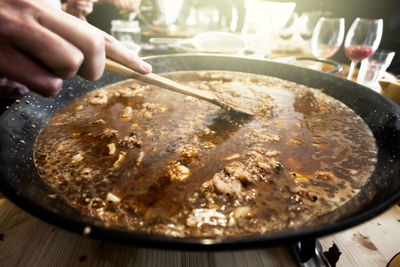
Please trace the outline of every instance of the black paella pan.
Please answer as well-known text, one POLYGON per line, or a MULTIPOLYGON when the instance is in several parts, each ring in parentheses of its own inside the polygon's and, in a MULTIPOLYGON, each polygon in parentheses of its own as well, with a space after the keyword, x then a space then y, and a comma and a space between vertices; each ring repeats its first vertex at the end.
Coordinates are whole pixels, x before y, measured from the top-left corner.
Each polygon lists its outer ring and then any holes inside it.
POLYGON ((89 236, 140 246, 187 249, 232 249, 280 245, 333 233, 363 222, 383 212, 400 200, 400 107, 384 97, 365 87, 333 75, 280 63, 229 56, 207 55, 192 55, 187 54, 150 57, 145 60, 152 64, 155 73, 185 70, 227 70, 269 75, 320 89, 349 106, 368 124, 375 137, 378 149, 378 158, 376 168, 369 181, 353 199, 334 211, 316 220, 313 227, 255 236, 218 238, 180 238, 146 234, 115 227, 107 227, 97 219, 83 215, 60 199, 48 197, 54 193, 51 188, 44 183, 36 171, 33 161, 33 147, 41 126, 58 111, 72 101, 90 91, 124 79, 126 78, 106 71, 100 80, 91 83, 76 76, 65 82, 61 94, 52 98, 44 98, 33 93, 27 95, 0 116, 0 190, 11 200, 28 212, 48 222, 78 233, 83 233, 85 229, 90 229, 89 236))

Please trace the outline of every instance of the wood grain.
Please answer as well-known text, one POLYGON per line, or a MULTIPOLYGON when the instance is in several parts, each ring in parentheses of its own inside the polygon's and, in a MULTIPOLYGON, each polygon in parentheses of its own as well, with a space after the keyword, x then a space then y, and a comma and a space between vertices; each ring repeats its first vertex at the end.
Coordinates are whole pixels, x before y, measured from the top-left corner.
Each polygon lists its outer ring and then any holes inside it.
POLYGON ((386 266, 387 262, 398 252, 400 251, 400 207, 396 205, 395 206, 379 216, 356 227, 319 239, 324 248, 329 247, 333 240, 339 247, 343 253, 337 266, 386 266))
POLYGON ((178 267, 183 266, 247 266, 251 267, 264 266, 296 266, 288 250, 284 247, 235 251, 208 252, 192 251, 172 251, 132 247, 88 238, 69 232, 48 224, 36 218, 21 210, 9 201, 7 199, 0 208, 0 232, 4 235, 0 245, 0 266, 149 266, 153 267, 170 266, 178 267))
MULTIPOLYGON (((243 267, 274 266, 297 266, 287 248, 280 247, 234 251, 220 251, 216 252, 164 250, 133 247, 97 240, 71 233, 42 221, 21 210, 8 200, 0 201, 0 266, 138 266, 162 267, 167 266, 200 266, 204 267, 233 266, 243 267)), ((384 266, 394 254, 400 250, 400 208, 396 206, 375 219, 345 231, 320 239, 324 250, 328 249, 334 241, 343 252, 337 266, 384 266), (371 249, 367 242, 371 242, 377 249, 371 249)))

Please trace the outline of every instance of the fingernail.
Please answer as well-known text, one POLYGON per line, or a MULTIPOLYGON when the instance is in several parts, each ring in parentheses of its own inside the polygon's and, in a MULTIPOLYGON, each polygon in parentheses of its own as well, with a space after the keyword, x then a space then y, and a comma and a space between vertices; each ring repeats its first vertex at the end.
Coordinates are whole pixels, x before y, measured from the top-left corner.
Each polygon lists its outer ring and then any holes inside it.
POLYGON ((19 92, 22 96, 27 94, 31 91, 25 86, 21 86, 23 87, 19 88, 19 92))
POLYGON ((144 61, 141 62, 141 67, 144 71, 148 73, 152 71, 152 66, 148 63, 144 61))

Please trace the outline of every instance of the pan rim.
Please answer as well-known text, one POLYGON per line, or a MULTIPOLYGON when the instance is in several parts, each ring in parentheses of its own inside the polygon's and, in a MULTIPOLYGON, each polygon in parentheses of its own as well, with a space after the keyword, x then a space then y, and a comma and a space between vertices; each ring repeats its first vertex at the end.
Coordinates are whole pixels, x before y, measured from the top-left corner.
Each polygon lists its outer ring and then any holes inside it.
MULTIPOLYGON (((138 241, 140 246, 161 248, 168 249, 210 249, 214 250, 237 249, 246 249, 254 247, 267 247, 295 242, 304 238, 317 237, 343 230, 350 227, 366 221, 380 214, 397 203, 400 199, 400 190, 395 193, 390 195, 372 209, 357 213, 348 218, 341 219, 331 224, 324 224, 311 228, 293 230, 264 235, 236 237, 210 238, 181 238, 146 234, 144 235, 134 231, 120 230, 95 225, 91 225, 92 231, 88 236, 103 239, 120 242, 131 245, 136 245, 138 241)), ((45 221, 50 222, 63 228, 74 232, 82 234, 87 224, 73 218, 64 217, 32 201, 11 188, 7 183, 5 177, 0 176, 0 189, 6 197, 26 211, 45 221)), ((161 56, 154 56, 143 58, 146 60, 168 58, 168 54, 161 56)), ((229 55, 221 57, 236 57, 229 55)), ((193 56, 189 54, 184 54, 184 56, 193 56)), ((390 100, 385 100, 389 104, 391 104, 390 100)), ((195 56, 202 56, 197 53, 195 56)), ((25 101, 26 97, 20 100, 25 101)), ((10 108, 14 109, 14 105, 10 108)), ((216 58, 216 55, 211 56, 216 58)))

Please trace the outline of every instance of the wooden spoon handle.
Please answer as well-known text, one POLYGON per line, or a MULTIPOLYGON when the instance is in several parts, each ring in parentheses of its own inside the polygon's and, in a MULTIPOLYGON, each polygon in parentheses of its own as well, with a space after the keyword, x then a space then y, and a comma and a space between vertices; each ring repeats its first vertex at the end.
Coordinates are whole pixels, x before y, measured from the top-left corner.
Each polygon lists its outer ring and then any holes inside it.
POLYGON ((131 78, 147 83, 154 85, 177 92, 205 100, 211 102, 215 104, 219 104, 214 94, 210 92, 188 87, 156 74, 152 73, 146 74, 142 74, 135 71, 113 60, 106 58, 106 64, 105 69, 112 72, 131 78))

